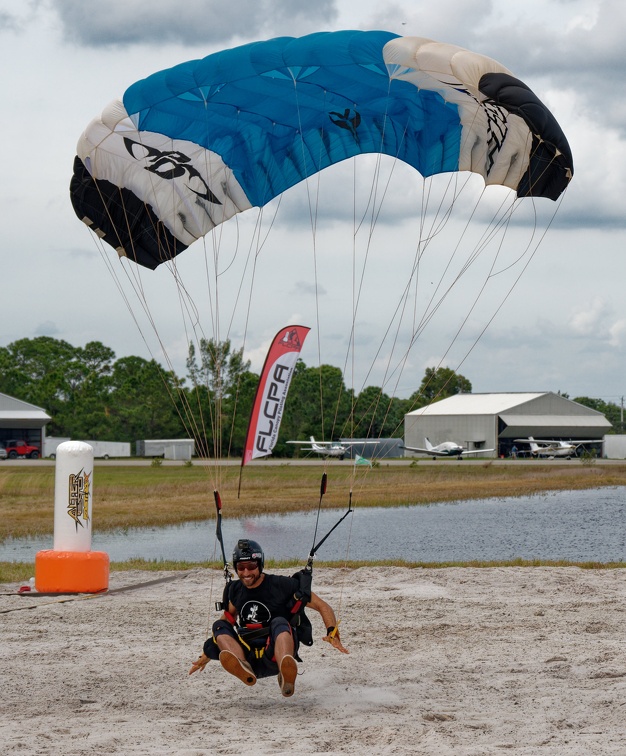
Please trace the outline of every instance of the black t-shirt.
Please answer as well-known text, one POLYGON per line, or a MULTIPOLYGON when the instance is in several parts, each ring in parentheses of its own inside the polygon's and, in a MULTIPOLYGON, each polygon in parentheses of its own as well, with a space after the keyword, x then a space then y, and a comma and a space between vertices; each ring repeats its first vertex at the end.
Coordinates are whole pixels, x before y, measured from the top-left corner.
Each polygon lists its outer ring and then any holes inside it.
POLYGON ((253 625, 269 625, 270 620, 276 617, 283 617, 289 620, 291 616, 289 605, 299 587, 299 583, 296 579, 289 577, 269 574, 265 574, 263 581, 257 588, 247 589, 240 580, 236 581, 231 584, 229 599, 236 608, 238 613, 238 622, 240 626, 253 625))

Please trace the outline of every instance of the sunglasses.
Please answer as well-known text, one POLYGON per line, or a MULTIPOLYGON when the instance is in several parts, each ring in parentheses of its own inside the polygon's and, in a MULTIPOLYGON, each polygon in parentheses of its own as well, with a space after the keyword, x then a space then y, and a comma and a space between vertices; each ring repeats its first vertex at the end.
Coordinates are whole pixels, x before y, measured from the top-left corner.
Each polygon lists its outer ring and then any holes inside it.
POLYGON ((237 572, 243 572, 247 571, 252 572, 258 569, 258 565, 255 563, 239 563, 237 566, 237 572))

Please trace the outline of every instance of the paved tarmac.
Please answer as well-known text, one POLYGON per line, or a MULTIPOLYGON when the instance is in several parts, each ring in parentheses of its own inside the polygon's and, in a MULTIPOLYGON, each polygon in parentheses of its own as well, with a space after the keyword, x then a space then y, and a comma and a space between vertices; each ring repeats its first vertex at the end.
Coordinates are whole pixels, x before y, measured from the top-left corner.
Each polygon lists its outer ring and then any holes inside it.
MULTIPOLYGON (((576 465, 581 464, 581 459, 577 458, 568 459, 564 458, 520 459, 491 459, 487 458, 471 459, 442 458, 435 460, 429 457, 409 457, 401 459, 396 458, 380 460, 380 465, 397 466, 408 465, 415 461, 422 465, 445 465, 456 464, 480 466, 489 463, 496 465, 533 465, 542 464, 576 465)), ((325 462, 322 458, 308 459, 298 459, 272 458, 274 459, 258 460, 253 461, 254 466, 322 466, 326 464, 330 466, 349 466, 354 464, 354 460, 348 459, 342 460, 330 459, 325 462)), ((96 466, 149 466, 153 463, 151 458, 119 458, 106 460, 97 458, 93 461, 96 466)), ((48 459, 41 459, 19 458, 0 461, 0 469, 4 466, 54 466, 56 460, 48 459)), ((592 464, 601 465, 626 465, 626 460, 598 458, 592 464)), ((240 466, 241 459, 224 459, 219 462, 224 466, 240 466)), ((163 466, 184 466, 186 462, 179 460, 162 460, 163 466)), ((193 458, 193 465, 214 464, 216 460, 193 458)))

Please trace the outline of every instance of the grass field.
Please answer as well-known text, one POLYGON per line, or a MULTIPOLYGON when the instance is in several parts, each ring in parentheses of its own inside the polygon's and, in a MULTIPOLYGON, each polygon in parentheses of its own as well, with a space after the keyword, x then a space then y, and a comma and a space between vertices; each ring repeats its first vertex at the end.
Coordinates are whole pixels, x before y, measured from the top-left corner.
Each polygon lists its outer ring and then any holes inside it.
MULTIPOLYGON (((215 481, 213 468, 197 463, 192 466, 133 467, 115 466, 95 466, 93 486, 93 526, 101 531, 147 526, 167 525, 213 518, 215 511, 213 491, 217 486, 221 494, 224 518, 269 513, 304 511, 318 506, 322 466, 250 466, 245 469, 240 499, 237 495, 239 467, 221 468, 219 482, 215 481)), ((411 464, 356 469, 349 466, 330 466, 328 474, 328 488, 322 504, 326 508, 346 508, 351 487, 355 506, 398 506, 476 498, 522 496, 548 490, 568 490, 626 485, 626 465, 558 465, 538 462, 532 465, 465 464, 444 462, 431 465, 411 464)), ((0 539, 53 533, 54 466, 0 467, 0 539)))
MULTIPOLYGON (((94 528, 101 531, 150 526, 160 526, 215 518, 214 490, 217 486, 222 499, 224 518, 270 513, 305 511, 318 507, 323 466, 250 466, 245 469, 240 499, 236 497, 239 467, 226 467, 219 470, 219 483, 212 467, 195 462, 193 466, 95 466, 92 509, 94 528)), ((547 463, 498 465, 487 461, 483 464, 447 462, 432 464, 381 465, 370 469, 329 465, 327 492, 323 499, 323 508, 346 508, 351 488, 355 507, 411 505, 476 498, 524 496, 551 490, 571 490, 626 485, 626 465, 563 465, 547 463)), ((52 534, 53 529, 54 495, 54 466, 0 467, 0 542, 12 537, 52 534)), ((0 563, 0 582, 24 579, 32 572, 32 567, 0 563)), ((159 563, 161 570, 190 566, 159 563)), ((136 563, 125 567, 145 568, 136 563)))

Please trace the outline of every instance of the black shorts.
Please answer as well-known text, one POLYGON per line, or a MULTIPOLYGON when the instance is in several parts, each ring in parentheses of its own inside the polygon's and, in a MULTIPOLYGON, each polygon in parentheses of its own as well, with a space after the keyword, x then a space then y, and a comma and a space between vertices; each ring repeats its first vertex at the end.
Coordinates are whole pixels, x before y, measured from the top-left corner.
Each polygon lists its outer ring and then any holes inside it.
POLYGON ((294 657, 297 657, 299 643, 297 635, 287 619, 280 617, 276 617, 270 621, 267 638, 258 638, 249 642, 238 635, 236 630, 231 623, 222 619, 216 621, 212 626, 213 635, 205 642, 203 650, 206 656, 214 660, 218 660, 220 651, 216 639, 220 635, 229 635, 237 641, 244 651, 246 659, 250 664, 258 678, 278 675, 278 667, 275 661, 275 639, 280 633, 289 632, 294 640, 294 657))

